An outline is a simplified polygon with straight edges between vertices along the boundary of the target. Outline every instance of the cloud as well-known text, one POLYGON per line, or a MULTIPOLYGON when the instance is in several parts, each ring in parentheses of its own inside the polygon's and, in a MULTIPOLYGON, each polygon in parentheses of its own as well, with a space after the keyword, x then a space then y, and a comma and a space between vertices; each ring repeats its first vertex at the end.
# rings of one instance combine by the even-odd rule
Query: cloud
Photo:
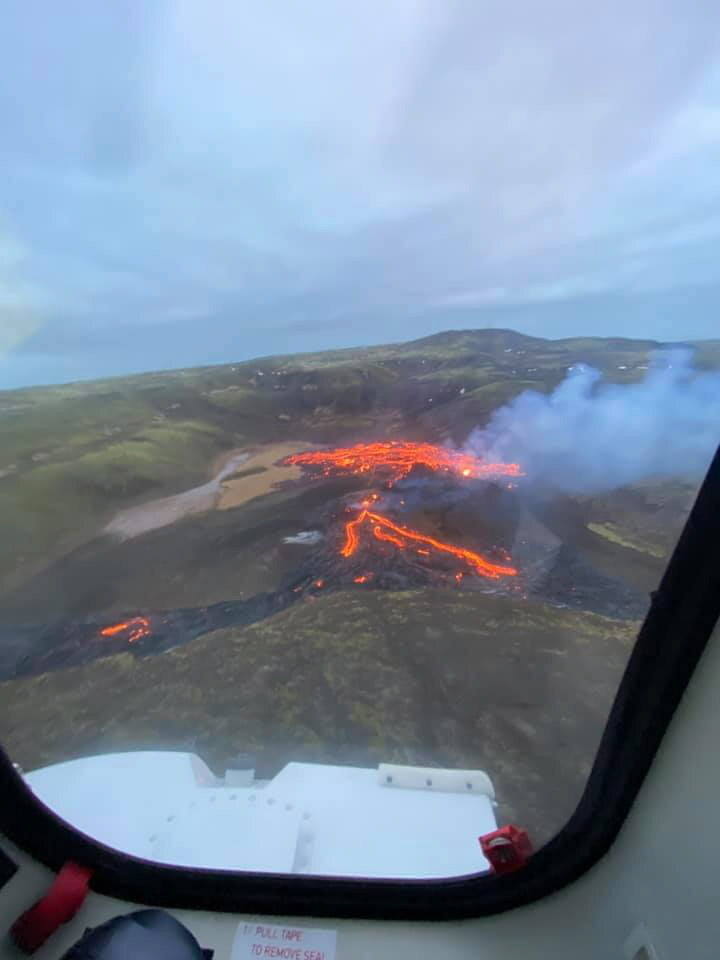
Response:
MULTIPOLYGON (((411 337, 434 309, 476 306, 481 313, 500 304, 577 298, 601 291, 653 290, 657 281, 702 284, 712 277, 715 228, 703 212, 718 194, 717 165, 701 159, 716 149, 720 99, 710 72, 718 56, 718 21, 711 0, 610 0, 591 9, 569 1, 407 0, 347 5, 328 0, 295 6, 278 1, 204 5, 184 0, 105 4, 76 0, 35 13, 28 4, 12 0, 6 9, 0 51, 11 94, 0 100, 0 213, 29 254, 27 262, 4 277, 6 288, 37 297, 45 327, 34 342, 39 356, 73 341, 77 374, 103 373, 117 362, 102 350, 119 337, 135 344, 138 327, 148 330, 147 365, 175 365, 188 354, 208 354, 208 337, 249 355, 267 353, 300 314, 315 331, 327 330, 325 345, 385 339, 388 315, 401 336, 411 337), (667 231, 658 208, 674 195, 665 215, 688 220, 667 231), (202 329, 184 323, 184 310, 206 316, 202 329), (365 321, 352 332, 341 318, 360 315, 365 321), (687 170, 704 169, 688 186, 687 170), (164 325, 166 339, 149 334, 164 325)), ((538 328, 530 311, 521 323, 540 335, 553 330, 538 328)))

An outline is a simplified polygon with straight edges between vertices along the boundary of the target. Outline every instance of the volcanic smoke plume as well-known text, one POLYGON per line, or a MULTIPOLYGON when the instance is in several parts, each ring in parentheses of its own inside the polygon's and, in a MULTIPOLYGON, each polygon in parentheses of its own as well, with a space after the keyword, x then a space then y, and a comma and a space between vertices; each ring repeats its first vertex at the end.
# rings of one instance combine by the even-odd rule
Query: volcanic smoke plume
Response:
POLYGON ((629 385, 603 384, 599 371, 583 365, 572 368, 565 380, 550 396, 527 390, 494 414, 487 427, 473 432, 466 443, 466 453, 492 460, 519 460, 533 483, 565 492, 598 493, 654 476, 700 478, 707 468, 720 439, 720 373, 697 373, 691 367, 689 350, 656 353, 643 382, 629 385))

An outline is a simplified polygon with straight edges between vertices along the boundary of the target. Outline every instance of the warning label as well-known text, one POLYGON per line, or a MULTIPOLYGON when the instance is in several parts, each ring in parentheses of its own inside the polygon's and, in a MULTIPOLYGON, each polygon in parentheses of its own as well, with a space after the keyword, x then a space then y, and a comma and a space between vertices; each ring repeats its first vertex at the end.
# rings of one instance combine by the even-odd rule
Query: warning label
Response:
POLYGON ((254 923, 241 923, 236 933, 231 954, 231 960, 334 960, 336 948, 336 931, 254 923))

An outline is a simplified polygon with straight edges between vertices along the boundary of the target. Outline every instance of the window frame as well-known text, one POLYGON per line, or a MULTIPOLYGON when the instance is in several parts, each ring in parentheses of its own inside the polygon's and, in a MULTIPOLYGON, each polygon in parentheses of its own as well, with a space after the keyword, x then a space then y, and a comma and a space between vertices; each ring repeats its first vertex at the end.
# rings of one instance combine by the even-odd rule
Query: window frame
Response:
POLYGON ((640 630, 614 700, 586 786, 573 815, 553 839, 535 854, 521 871, 502 876, 483 874, 437 880, 391 880, 225 871, 171 866, 144 860, 104 846, 60 819, 33 794, 0 746, 0 830, 11 841, 51 869, 58 870, 67 859, 77 861, 93 870, 92 888, 101 894, 155 906, 262 914, 394 920, 449 920, 485 916, 532 903, 565 887, 590 869, 609 850, 632 806, 696 666, 720 616, 720 447, 715 455, 640 630))

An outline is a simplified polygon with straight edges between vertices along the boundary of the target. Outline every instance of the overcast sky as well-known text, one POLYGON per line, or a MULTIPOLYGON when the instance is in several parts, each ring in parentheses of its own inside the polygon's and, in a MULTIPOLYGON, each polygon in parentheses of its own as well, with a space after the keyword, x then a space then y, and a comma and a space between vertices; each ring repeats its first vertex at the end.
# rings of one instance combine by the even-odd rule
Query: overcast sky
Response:
POLYGON ((538 336, 621 335, 676 339, 720 336, 720 14, 714 0, 133 0, 5 0, 0 48, 0 387, 246 358, 258 355, 408 339, 451 327, 509 326, 538 336))

